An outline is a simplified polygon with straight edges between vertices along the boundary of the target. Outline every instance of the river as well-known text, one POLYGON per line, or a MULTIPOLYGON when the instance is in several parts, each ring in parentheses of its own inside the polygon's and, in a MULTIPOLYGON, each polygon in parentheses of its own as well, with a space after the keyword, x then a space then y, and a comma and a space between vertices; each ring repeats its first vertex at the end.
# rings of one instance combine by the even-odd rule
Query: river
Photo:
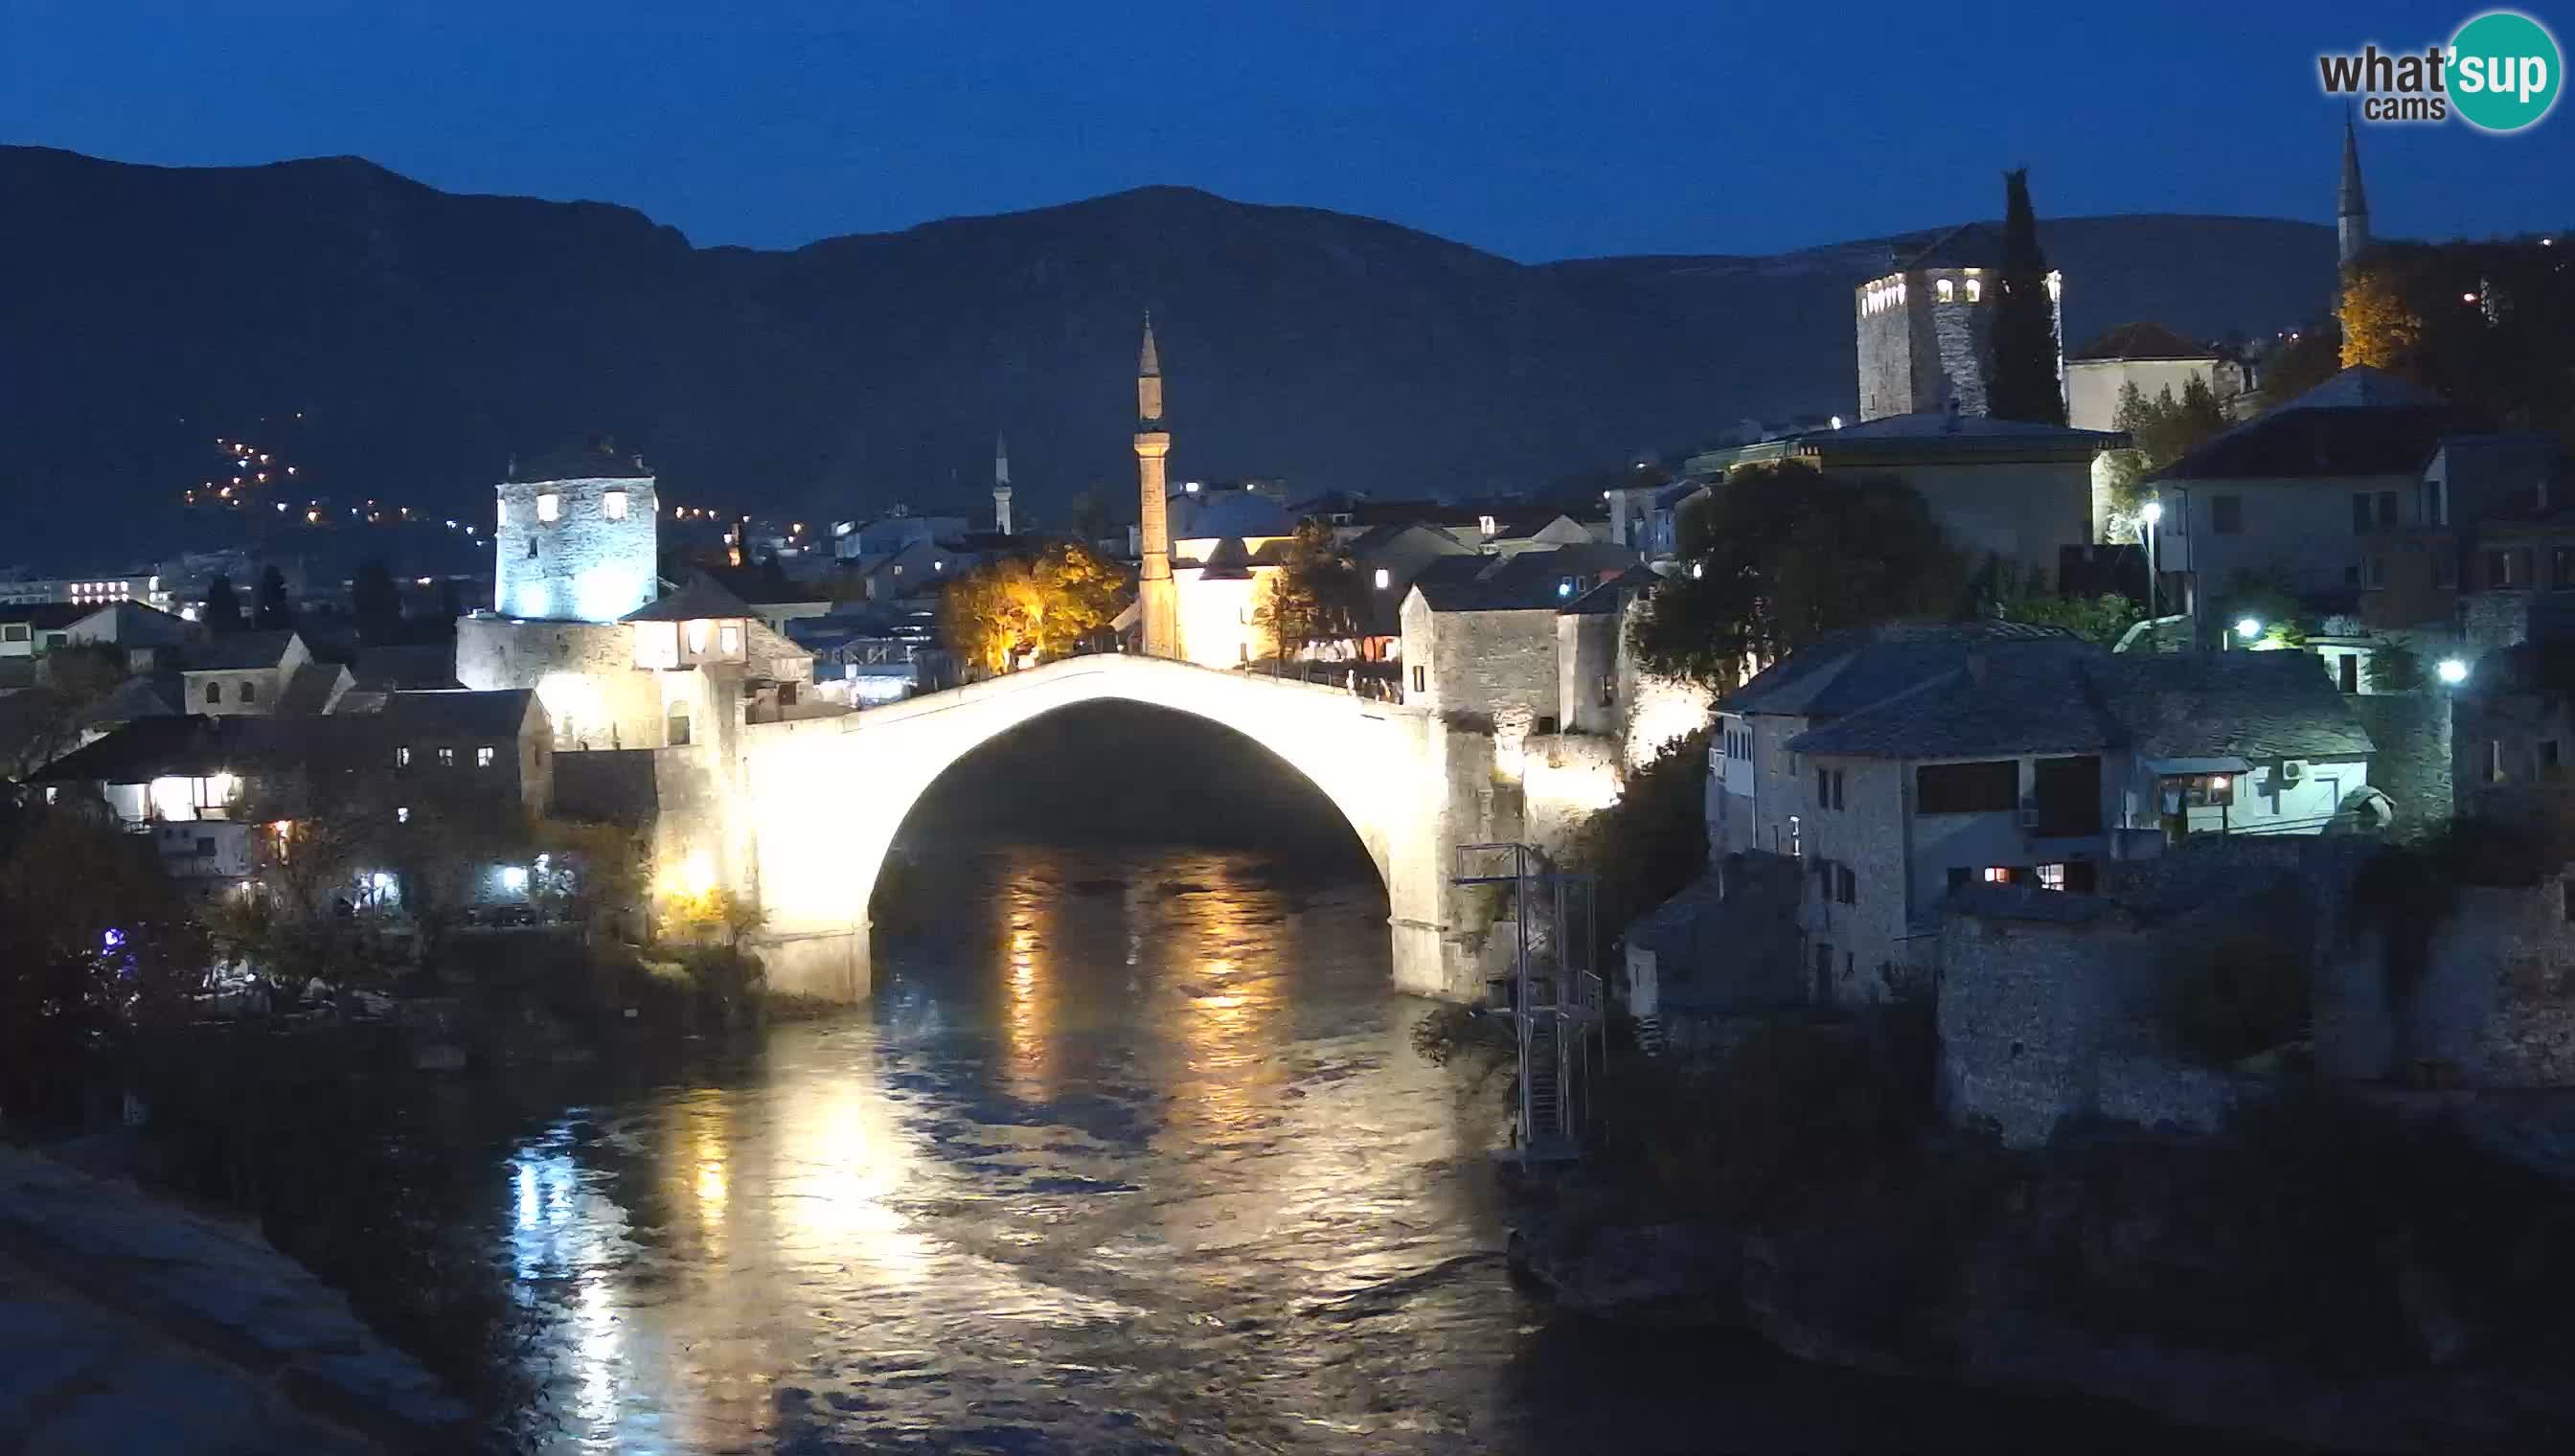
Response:
POLYGON ((525 1363, 541 1382, 529 1444, 563 1452, 1592 1452, 2153 1446, 2150 1432, 2096 1410, 1800 1366, 1737 1339, 1612 1330, 1555 1320, 1509 1283, 1497 1255, 1505 1233, 1485 1154, 1500 1133, 1501 1090, 1423 1061, 1406 1038, 1425 1005, 1389 990, 1383 896, 1364 866, 1317 869, 1253 851, 981 845, 938 855, 916 934, 882 952, 874 1002, 844 1019, 775 1027, 757 1047, 669 1084, 574 1107, 493 1148, 477 1209, 448 1234, 477 1245, 530 1313, 525 1363))

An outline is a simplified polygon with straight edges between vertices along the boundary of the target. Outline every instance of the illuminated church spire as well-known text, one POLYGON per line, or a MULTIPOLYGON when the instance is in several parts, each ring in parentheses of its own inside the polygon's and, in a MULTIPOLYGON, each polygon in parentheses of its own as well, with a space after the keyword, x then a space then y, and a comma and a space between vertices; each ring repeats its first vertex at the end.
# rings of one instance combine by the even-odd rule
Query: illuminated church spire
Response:
POLYGON ((1138 370, 1138 423, 1134 441, 1140 472, 1140 552, 1139 617, 1142 651, 1146 656, 1175 659, 1182 657, 1176 590, 1171 571, 1166 466, 1171 441, 1164 423, 1163 378, 1150 312, 1146 313, 1138 370))

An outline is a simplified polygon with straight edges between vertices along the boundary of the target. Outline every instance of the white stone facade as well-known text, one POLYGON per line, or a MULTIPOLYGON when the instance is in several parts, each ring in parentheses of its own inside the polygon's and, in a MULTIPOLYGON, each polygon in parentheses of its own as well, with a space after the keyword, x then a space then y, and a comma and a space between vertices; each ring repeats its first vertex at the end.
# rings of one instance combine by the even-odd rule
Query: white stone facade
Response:
POLYGON ((497 489, 495 611, 508 618, 610 624, 652 601, 657 590, 658 501, 652 476, 504 482, 497 489))

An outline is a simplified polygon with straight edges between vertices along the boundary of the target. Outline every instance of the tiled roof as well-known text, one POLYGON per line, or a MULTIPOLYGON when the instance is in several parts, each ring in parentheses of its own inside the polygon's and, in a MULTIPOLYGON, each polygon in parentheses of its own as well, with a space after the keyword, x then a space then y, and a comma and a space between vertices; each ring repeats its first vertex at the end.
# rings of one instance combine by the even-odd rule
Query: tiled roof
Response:
POLYGON ((203 642, 190 645, 182 651, 185 671, 240 671, 275 668, 286 655, 288 645, 295 637, 293 630, 272 630, 215 636, 203 642))
POLYGON ((2087 751, 2117 747, 2156 757, 2236 756, 2254 760, 2368 755, 2375 746, 2316 656, 2295 651, 2112 655, 2084 645, 2077 652, 2002 646, 1981 655, 1982 666, 1961 661, 1911 688, 1799 734, 1786 744, 1792 752, 1902 758, 2087 751))
POLYGON ((455 651, 446 643, 366 648, 359 653, 351 669, 357 688, 378 691, 451 689, 459 686, 455 677, 455 651))
POLYGON ((1612 545, 1588 544, 1498 556, 1447 556, 1426 564, 1413 583, 1433 612, 1557 610, 1605 578, 1634 566, 1639 559, 1632 550, 1612 545), (1562 586, 1568 577, 1579 584, 1569 593, 1562 586))
POLYGON ((2218 351, 2206 344, 2186 337, 2165 326, 2150 322, 2134 322, 2111 328, 2067 356, 2069 362, 2121 360, 2215 360, 2218 351))
POLYGON ((1296 522, 1285 508, 1269 496, 1242 490, 1225 490, 1199 494, 1175 493, 1172 502, 1171 536, 1175 539, 1285 536, 1292 533, 1296 522))
POLYGON ((2354 366, 2289 403, 2212 438, 2155 477, 2166 480, 2311 478, 2411 474, 2421 470, 2443 438, 2460 425, 2459 412, 2425 391, 2374 369, 2354 366))
POLYGON ((680 590, 663 596, 621 619, 622 622, 675 622, 712 619, 747 618, 753 615, 748 604, 702 574, 680 590))
POLYGON ((535 695, 534 690, 514 689, 479 691, 461 690, 391 693, 377 716, 390 733, 427 739, 450 738, 493 740, 515 738, 528 718, 535 695))
POLYGON ((636 452, 619 450, 609 438, 595 438, 511 461, 506 479, 519 482, 533 482, 588 479, 652 479, 653 472, 636 452))
POLYGON ((1865 708, 1962 666, 1968 653, 2000 643, 2036 641, 2054 643, 2069 651, 2081 648, 2081 641, 2061 629, 1978 620, 1952 623, 1894 622, 1830 635, 1774 664, 1720 701, 1719 710, 1726 713, 1791 715, 1823 720, 1865 708))
POLYGON ((54 602, 0 605, 0 622, 26 623, 37 630, 55 630, 66 629, 90 615, 96 610, 93 605, 54 602))

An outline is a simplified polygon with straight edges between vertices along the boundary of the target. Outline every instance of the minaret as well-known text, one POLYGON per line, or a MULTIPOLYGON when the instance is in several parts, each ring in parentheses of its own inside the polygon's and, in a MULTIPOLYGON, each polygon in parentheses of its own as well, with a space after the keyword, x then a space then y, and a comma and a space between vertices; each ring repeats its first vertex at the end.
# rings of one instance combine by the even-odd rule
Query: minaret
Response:
POLYGON ((1148 657, 1175 659, 1182 658, 1175 587, 1170 560, 1166 465, 1171 440, 1164 424, 1163 382, 1150 312, 1146 313, 1138 376, 1138 424, 1134 442, 1140 470, 1140 573, 1139 598, 1142 651, 1148 657))
POLYGON ((1006 437, 997 432, 993 496, 995 505, 996 533, 1006 537, 1013 534, 1011 506, 1012 489, 1006 437))
POLYGON ((2337 207, 2338 256, 2341 268, 2349 269, 2369 244, 2368 214, 2356 144, 2356 130, 2347 116, 2337 207))

